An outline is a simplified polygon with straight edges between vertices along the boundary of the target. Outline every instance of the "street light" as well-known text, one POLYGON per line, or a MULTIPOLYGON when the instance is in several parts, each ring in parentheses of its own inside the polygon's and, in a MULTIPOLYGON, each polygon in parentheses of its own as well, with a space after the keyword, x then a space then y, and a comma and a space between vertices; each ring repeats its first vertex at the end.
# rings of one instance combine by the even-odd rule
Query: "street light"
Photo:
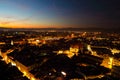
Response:
POLYGON ((66 76, 66 73, 63 71, 61 71, 61 74, 64 76, 66 76))

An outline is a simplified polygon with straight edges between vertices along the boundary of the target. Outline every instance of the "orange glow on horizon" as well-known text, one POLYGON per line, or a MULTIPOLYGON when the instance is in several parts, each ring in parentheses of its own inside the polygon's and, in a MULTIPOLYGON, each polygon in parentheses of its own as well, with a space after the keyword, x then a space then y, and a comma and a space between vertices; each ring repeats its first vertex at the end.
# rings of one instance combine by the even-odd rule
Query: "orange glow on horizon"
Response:
MULTIPOLYGON (((0 23, 0 27, 9 28, 59 28, 70 27, 70 25, 63 24, 55 23, 54 24, 46 21, 47 22, 40 22, 36 21, 38 22, 32 21, 28 22, 30 21, 26 22, 20 21, 21 22, 15 21, 17 22, 13 22, 7 21, 9 22, 5 21, 7 22, 3 21, 0 23)), ((71 26, 73 26, 72 24, 71 26)), ((75 27, 75 26, 74 25, 74 27, 75 27)))
POLYGON ((61 28, 65 26, 53 25, 55 26, 50 25, 46 25, 34 24, 10 24, 6 25, 8 24, 4 25, 0 24, 0 27, 7 28, 61 28))
POLYGON ((7 28, 61 28, 58 26, 53 27, 51 26, 39 25, 13 25, 15 26, 11 25, 13 26, 9 25, 0 25, 0 27, 7 28))

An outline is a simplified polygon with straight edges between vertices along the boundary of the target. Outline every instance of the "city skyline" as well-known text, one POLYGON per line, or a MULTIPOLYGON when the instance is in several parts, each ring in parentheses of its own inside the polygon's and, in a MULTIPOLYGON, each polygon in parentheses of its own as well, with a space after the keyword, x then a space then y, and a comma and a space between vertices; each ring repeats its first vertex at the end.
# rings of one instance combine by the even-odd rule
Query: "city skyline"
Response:
POLYGON ((17 28, 57 28, 66 28, 70 27, 77 28, 88 28, 92 27, 99 28, 119 28, 120 26, 119 24, 120 20, 120 14, 119 16, 120 11, 119 8, 120 8, 119 4, 119 0, 109 0, 109 3, 108 1, 100 0, 95 1, 83 0, 25 0, 1 0, 0 3, 0 12, 1 10, 0 17, 0 27, 17 28))

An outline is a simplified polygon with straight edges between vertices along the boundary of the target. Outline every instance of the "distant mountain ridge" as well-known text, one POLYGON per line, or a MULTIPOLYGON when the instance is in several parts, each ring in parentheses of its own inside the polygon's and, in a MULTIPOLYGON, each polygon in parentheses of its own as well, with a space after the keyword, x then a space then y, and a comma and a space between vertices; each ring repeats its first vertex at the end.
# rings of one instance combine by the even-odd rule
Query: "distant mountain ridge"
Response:
POLYGON ((107 32, 105 31, 110 32, 120 32, 120 28, 71 28, 73 27, 67 28, 8 28, 0 27, 0 30, 5 30, 14 31, 18 31, 16 30, 21 31, 25 31, 29 30, 27 31, 40 30, 55 30, 68 31, 101 31, 105 32, 103 31, 107 32))

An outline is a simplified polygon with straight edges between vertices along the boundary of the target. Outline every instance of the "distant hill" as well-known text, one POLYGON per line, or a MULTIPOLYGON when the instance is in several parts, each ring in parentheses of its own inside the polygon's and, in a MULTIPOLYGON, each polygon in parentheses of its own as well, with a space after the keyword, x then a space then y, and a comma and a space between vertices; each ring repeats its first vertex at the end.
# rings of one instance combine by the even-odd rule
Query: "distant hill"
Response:
POLYGON ((41 30, 46 30, 44 31, 52 30, 65 31, 89 31, 87 32, 91 31, 89 32, 93 31, 97 31, 108 32, 120 32, 120 28, 8 28, 0 27, 1 32, 2 30, 15 31, 28 31, 41 30))

